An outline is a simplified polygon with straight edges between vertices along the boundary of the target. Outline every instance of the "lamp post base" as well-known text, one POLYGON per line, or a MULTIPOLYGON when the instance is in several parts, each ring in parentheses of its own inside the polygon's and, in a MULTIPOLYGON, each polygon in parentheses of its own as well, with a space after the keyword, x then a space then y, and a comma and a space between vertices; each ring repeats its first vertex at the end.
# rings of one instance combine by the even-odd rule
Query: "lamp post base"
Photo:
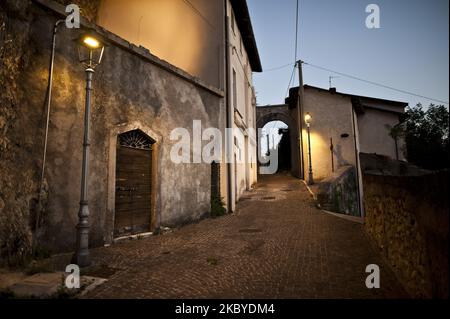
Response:
POLYGON ((88 225, 89 210, 87 201, 80 202, 79 221, 78 225, 76 227, 77 238, 76 239, 76 250, 73 256, 72 261, 73 263, 78 265, 80 268, 89 266, 91 263, 89 252, 89 223, 88 225))
POLYGON ((81 268, 87 267, 91 265, 92 263, 90 257, 89 252, 85 253, 74 253, 74 255, 72 257, 71 263, 76 265, 81 268))
POLYGON ((313 185, 314 184, 314 180, 311 172, 310 174, 309 172, 307 184, 309 185, 313 185))

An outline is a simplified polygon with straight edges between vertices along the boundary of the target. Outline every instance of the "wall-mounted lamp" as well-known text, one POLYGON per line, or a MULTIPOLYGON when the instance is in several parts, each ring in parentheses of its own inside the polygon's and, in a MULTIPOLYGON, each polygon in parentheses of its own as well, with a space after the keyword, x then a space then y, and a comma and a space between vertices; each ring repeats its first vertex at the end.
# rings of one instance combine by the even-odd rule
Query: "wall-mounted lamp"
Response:
POLYGON ((305 118, 304 116, 305 122, 308 128, 310 125, 312 120, 312 116, 308 113, 306 113, 305 118))

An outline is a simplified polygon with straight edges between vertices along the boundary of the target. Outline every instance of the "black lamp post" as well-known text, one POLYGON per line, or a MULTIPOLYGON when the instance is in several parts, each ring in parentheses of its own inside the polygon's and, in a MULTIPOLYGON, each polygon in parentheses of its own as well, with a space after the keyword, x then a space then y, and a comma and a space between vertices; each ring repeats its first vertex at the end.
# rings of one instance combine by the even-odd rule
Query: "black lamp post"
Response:
POLYGON ((82 166, 81 187, 80 206, 78 216, 78 223, 76 227, 77 238, 76 239, 76 250, 72 261, 80 267, 85 267, 90 265, 89 246, 89 219, 88 196, 89 153, 89 147, 90 135, 89 131, 90 121, 91 94, 92 88, 92 80, 95 67, 101 63, 104 51, 104 44, 99 40, 97 36, 92 33, 85 33, 78 40, 78 50, 80 62, 84 65, 86 74, 86 92, 85 105, 84 128, 83 151, 82 166))
POLYGON ((307 183, 310 185, 314 184, 312 168, 311 151, 310 129, 310 127, 312 118, 310 114, 308 113, 306 113, 305 118, 305 122, 307 126, 308 144, 308 150, 309 170, 308 179, 307 183))

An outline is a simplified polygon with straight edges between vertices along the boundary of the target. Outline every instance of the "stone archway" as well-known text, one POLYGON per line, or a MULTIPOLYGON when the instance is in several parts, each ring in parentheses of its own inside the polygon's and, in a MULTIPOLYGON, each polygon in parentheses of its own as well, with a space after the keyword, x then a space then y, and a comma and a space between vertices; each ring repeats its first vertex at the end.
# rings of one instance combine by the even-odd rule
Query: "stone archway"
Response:
MULTIPOLYGON (((299 156, 298 152, 299 148, 298 139, 298 127, 297 122, 294 117, 292 113, 293 111, 289 109, 287 104, 280 104, 282 105, 259 106, 256 109, 256 115, 257 121, 256 126, 258 130, 263 128, 266 124, 272 121, 282 121, 287 125, 289 129, 291 148, 291 174, 296 177, 301 178, 300 172, 299 161, 299 156)), ((259 142, 258 145, 258 153, 259 151, 259 142)), ((260 137, 257 138, 260 140, 260 137)))

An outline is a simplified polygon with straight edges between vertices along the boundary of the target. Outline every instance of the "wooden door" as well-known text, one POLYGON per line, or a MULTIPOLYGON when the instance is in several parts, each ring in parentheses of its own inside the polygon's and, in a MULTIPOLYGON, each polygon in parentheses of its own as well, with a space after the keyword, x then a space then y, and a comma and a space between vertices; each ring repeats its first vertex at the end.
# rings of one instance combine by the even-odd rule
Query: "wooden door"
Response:
POLYGON ((115 237, 146 232, 150 231, 151 216, 152 158, 151 141, 139 131, 131 131, 118 136, 116 163, 116 185, 115 208, 115 218, 114 233, 115 237))

